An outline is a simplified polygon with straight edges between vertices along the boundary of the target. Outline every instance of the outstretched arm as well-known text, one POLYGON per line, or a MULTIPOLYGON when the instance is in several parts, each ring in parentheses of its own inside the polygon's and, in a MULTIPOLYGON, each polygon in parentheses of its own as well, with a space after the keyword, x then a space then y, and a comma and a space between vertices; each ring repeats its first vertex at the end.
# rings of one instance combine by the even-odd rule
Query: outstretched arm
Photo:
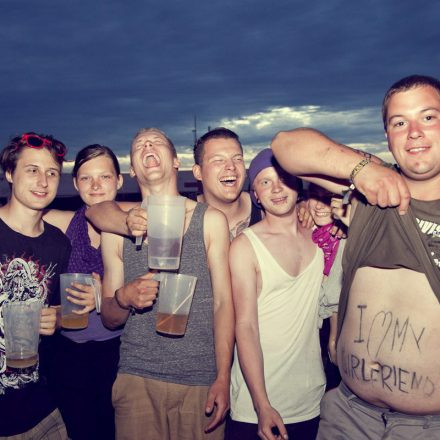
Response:
POLYGON ((132 202, 124 202, 106 201, 91 206, 87 209, 85 214, 87 218, 95 227, 101 231, 122 235, 129 235, 130 233, 127 223, 128 211, 133 208, 140 206, 140 203, 132 202))
POLYGON ((277 427, 282 438, 287 438, 287 432, 281 417, 277 411, 271 405, 265 387, 263 354, 261 349, 258 323, 257 290, 257 278, 258 264, 253 250, 246 236, 242 234, 232 242, 230 254, 230 263, 234 303, 236 316, 236 338, 238 354, 241 369, 251 395, 254 407, 258 417, 258 433, 261 438, 272 440, 276 438, 272 432, 272 428, 277 427))
POLYGON ((223 213, 211 207, 206 211, 204 223, 206 248, 213 292, 214 306, 214 333, 217 374, 216 380, 209 389, 206 405, 206 410, 208 414, 215 410, 215 414, 211 422, 206 428, 207 432, 214 430, 224 418, 229 408, 230 371, 234 344, 234 312, 232 298, 230 275, 228 260, 229 246, 229 232, 226 218, 223 213))
MULTIPOLYGON (((363 159, 362 155, 357 151, 334 141, 318 131, 308 128, 300 128, 290 131, 278 133, 272 141, 272 148, 275 156, 283 168, 292 174, 314 182, 335 193, 339 194, 348 188, 349 180, 353 172, 363 159)), ((402 176, 390 169, 381 165, 381 160, 373 156, 370 162, 359 169, 355 174, 353 181, 358 191, 365 195, 369 203, 383 207, 390 206, 398 206, 401 213, 405 213, 409 205, 410 195, 407 186, 402 176)))

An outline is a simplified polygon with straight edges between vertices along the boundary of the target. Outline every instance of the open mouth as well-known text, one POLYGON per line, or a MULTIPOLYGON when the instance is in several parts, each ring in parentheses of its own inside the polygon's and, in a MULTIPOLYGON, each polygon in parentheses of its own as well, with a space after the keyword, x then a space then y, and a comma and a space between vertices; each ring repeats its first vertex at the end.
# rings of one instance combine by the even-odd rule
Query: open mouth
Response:
POLYGON ((152 153, 148 153, 148 154, 144 156, 143 160, 143 164, 146 168, 150 168, 159 166, 160 162, 159 158, 156 154, 152 153))
POLYGON ((227 177, 220 178, 220 183, 221 181, 222 185, 230 187, 235 186, 235 185, 237 181, 237 177, 235 176, 225 176, 227 177))
POLYGON ((326 217, 331 215, 331 212, 321 212, 315 211, 315 215, 318 217, 326 217))

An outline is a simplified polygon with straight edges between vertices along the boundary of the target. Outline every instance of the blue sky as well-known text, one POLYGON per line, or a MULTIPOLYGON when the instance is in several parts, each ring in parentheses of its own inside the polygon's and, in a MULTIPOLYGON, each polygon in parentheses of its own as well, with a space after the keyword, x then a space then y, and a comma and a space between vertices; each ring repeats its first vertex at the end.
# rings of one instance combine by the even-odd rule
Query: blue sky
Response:
POLYGON ((246 149, 246 157, 251 158, 257 150, 268 145, 276 131, 302 126, 316 127, 341 142, 367 149, 384 155, 386 150, 380 116, 380 106, 384 92, 395 81, 404 76, 415 73, 439 76, 440 52, 438 48, 440 7, 438 2, 383 0, 362 1, 322 0, 311 2, 292 0, 194 0, 156 1, 14 0, 0 0, 0 77, 2 88, 0 95, 0 139, 3 146, 12 135, 31 130, 53 134, 68 145, 70 160, 85 145, 95 143, 107 144, 120 156, 125 167, 131 138, 140 127, 156 126, 168 133, 175 143, 185 166, 192 164, 191 150, 194 120, 197 114, 197 134, 201 135, 210 127, 227 126, 239 134, 246 149))

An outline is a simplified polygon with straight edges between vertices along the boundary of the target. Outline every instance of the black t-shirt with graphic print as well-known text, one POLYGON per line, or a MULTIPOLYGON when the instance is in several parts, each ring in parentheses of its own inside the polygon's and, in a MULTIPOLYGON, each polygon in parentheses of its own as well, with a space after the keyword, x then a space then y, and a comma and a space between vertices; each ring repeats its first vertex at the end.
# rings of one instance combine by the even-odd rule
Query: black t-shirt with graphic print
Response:
MULTIPOLYGON (((69 240, 59 229, 44 222, 44 231, 39 237, 29 237, 21 234, 11 229, 0 219, 0 436, 8 436, 22 433, 32 428, 53 411, 56 407, 49 394, 44 377, 40 377, 38 365, 24 369, 10 369, 6 367, 4 332, 2 309, 4 302, 19 301, 33 301, 37 298, 42 300, 47 305, 56 305, 60 304, 59 287, 59 275, 66 271, 71 248, 69 240)), ((41 351, 42 342, 40 340, 40 367, 44 362, 45 355, 41 351)), ((42 340, 51 336, 42 336, 42 340)))
POLYGON ((430 249, 432 258, 436 265, 440 268, 440 200, 428 201, 420 201, 415 199, 411 199, 411 207, 423 236, 425 239, 429 249, 430 249))

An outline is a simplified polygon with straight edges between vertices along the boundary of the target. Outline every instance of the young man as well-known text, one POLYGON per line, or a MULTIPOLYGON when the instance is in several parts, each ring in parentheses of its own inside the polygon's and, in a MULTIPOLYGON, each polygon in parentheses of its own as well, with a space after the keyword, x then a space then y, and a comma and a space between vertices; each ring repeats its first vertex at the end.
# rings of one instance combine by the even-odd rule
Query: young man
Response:
POLYGON ((278 134, 273 141, 274 152, 283 167, 292 174, 312 176, 330 189, 341 191, 348 186, 335 184, 334 179, 350 179, 357 190, 343 263, 344 281, 339 309, 337 358, 343 382, 338 389, 330 391, 323 399, 318 439, 345 439, 394 438, 405 439, 440 438, 440 324, 439 220, 440 216, 440 81, 430 77, 414 75, 400 80, 389 89, 383 102, 383 120, 389 147, 400 169, 400 173, 375 163, 311 129, 300 129, 278 134))
MULTIPOLYGON (((56 326, 56 310, 53 306, 59 304, 59 274, 65 270, 70 252, 70 243, 61 231, 42 220, 43 210, 55 199, 66 147, 51 136, 40 135, 30 132, 14 138, 0 154, 1 166, 12 190, 7 205, 0 207, 0 283, 1 287, 0 304, 0 436, 9 438, 32 439, 67 439, 67 433, 61 416, 50 396, 45 381, 40 379, 38 365, 22 369, 7 367, 5 355, 4 325, 1 310, 5 303, 42 301, 47 306, 42 309, 40 321, 40 334, 46 337, 53 334, 56 326)), ((40 366, 47 360, 40 351, 40 366)))
POLYGON ((194 160, 193 173, 195 178, 203 183, 203 193, 198 196, 198 201, 206 203, 224 213, 228 221, 231 240, 247 227, 261 220, 261 211, 252 203, 248 193, 243 191, 246 175, 246 171, 243 158, 243 151, 241 143, 237 134, 227 128, 219 127, 208 132, 199 138, 194 147, 194 160))
MULTIPOLYGON (((104 262, 104 290, 102 308, 102 318, 107 326, 114 327, 126 324, 121 339, 120 368, 113 390, 113 401, 116 413, 117 439, 142 439, 146 437, 159 440, 188 438, 195 439, 223 439, 223 426, 219 426, 229 407, 230 368, 234 338, 233 330, 234 320, 229 271, 227 265, 229 242, 226 218, 219 210, 186 199, 185 229, 179 273, 197 276, 197 283, 186 332, 182 338, 171 338, 158 334, 155 329, 157 283, 148 272, 147 257, 148 242, 144 242, 141 250, 137 250, 133 239, 106 233, 102 238, 102 250, 104 262)), ((177 184, 178 159, 173 144, 163 132, 154 128, 141 130, 134 138, 131 151, 132 168, 131 173, 138 181, 143 198, 150 194, 159 195, 178 195, 177 184)), ((112 228, 113 232, 126 233, 127 213, 118 209, 116 205, 107 203, 90 207, 88 215, 101 230, 112 228)), ((135 207, 130 211, 145 220, 145 211, 135 207)))
POLYGON ((265 149, 254 158, 249 169, 250 182, 256 199, 264 208, 265 218, 246 230, 232 242, 230 254, 230 262, 236 318, 237 352, 231 374, 231 422, 228 426, 228 440, 256 439, 258 434, 262 438, 270 440, 278 438, 271 430, 275 427, 283 438, 314 439, 318 428, 319 404, 325 389, 325 379, 321 358, 318 325, 318 302, 324 266, 323 252, 312 242, 312 230, 302 226, 297 218, 296 205, 300 181, 282 171, 274 160, 271 149, 265 149))

